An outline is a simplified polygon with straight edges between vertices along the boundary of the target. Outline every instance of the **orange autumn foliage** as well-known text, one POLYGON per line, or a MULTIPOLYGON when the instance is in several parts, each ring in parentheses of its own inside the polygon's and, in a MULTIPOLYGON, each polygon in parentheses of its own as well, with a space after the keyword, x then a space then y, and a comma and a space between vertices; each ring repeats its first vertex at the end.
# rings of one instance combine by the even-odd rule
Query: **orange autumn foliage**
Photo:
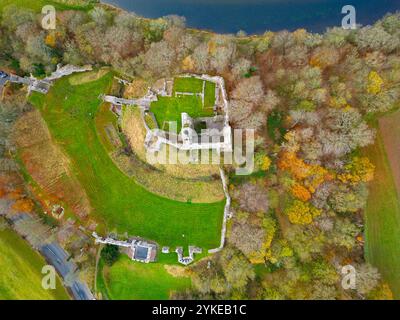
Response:
POLYGON ((32 200, 25 198, 24 198, 16 201, 12 206, 12 210, 16 212, 20 212, 18 211, 25 212, 32 212, 33 208, 34 208, 34 204, 32 200))
POLYGON ((308 189, 303 186, 299 184, 295 184, 292 188, 291 191, 294 196, 300 200, 304 202, 305 202, 311 199, 311 194, 308 189))
POLYGON ((317 188, 321 184, 325 181, 333 179, 333 176, 324 168, 318 165, 310 165, 305 163, 302 159, 297 157, 296 153, 292 152, 284 152, 281 157, 278 163, 279 169, 289 171, 293 175, 295 179, 299 181, 303 181, 303 186, 308 189, 309 193, 314 193, 317 188))
POLYGON ((290 171, 294 176, 296 179, 301 180, 306 178, 309 174, 310 166, 305 163, 302 159, 298 158, 296 154, 292 152, 284 152, 281 157, 278 163, 278 165, 279 169, 284 170, 290 171))

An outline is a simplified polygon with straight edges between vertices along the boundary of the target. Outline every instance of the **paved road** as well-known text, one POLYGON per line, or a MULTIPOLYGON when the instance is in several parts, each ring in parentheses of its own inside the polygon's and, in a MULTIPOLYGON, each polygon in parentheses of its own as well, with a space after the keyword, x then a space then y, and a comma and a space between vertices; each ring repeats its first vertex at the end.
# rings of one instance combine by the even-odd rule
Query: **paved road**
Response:
MULTIPOLYGON (((53 265, 57 271, 64 279, 70 274, 74 273, 77 267, 74 263, 68 260, 69 256, 57 243, 52 243, 41 246, 40 251, 49 263, 53 265)), ((81 282, 82 281, 75 280, 70 286, 66 286, 70 291, 76 300, 94 300, 93 296, 86 284, 81 282)))

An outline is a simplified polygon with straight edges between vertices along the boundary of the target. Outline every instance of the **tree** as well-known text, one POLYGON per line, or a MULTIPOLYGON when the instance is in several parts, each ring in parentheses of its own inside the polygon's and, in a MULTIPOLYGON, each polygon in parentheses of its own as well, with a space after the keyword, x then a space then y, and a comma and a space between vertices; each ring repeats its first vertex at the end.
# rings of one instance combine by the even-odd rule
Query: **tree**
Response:
POLYGON ((311 66, 320 67, 318 68, 324 69, 328 67, 336 65, 338 62, 340 57, 339 53, 335 48, 329 47, 319 47, 314 50, 311 57, 310 62, 311 66))
POLYGON ((234 196, 238 199, 240 209, 249 212, 253 213, 262 212, 268 212, 268 196, 266 191, 264 187, 259 184, 248 183, 244 183, 237 188, 234 192, 234 196))
POLYGON ((42 34, 39 36, 32 36, 28 39, 26 47, 26 51, 30 58, 32 64, 38 63, 42 63, 46 65, 48 65, 52 63, 52 54, 50 48, 45 44, 45 40, 42 34))
POLYGON ((361 209, 365 207, 366 202, 368 195, 368 191, 367 187, 365 183, 360 183, 352 187, 341 185, 337 186, 332 192, 331 196, 329 198, 329 202, 335 211, 344 213, 347 212, 356 212, 361 209))
POLYGON ((361 233, 361 228, 353 223, 348 219, 341 219, 337 218, 333 229, 329 238, 331 242, 335 245, 344 247, 348 250, 353 249, 356 244, 356 236, 361 233))
MULTIPOLYGON (((263 217, 261 226, 256 224, 254 220, 248 219, 235 221, 229 233, 229 241, 237 247, 249 260, 252 264, 264 263, 266 258, 271 258, 270 248, 277 228, 276 225, 276 221, 270 217, 263 217)), ((236 216, 241 213, 240 211, 236 216)))
POLYGON ((118 259, 120 254, 119 249, 119 247, 114 245, 107 244, 102 248, 101 253, 101 257, 105 262, 107 265, 112 266, 118 259))
POLYGON ((378 24, 371 27, 365 27, 358 30, 355 37, 355 41, 357 45, 360 50, 365 50, 369 49, 376 50, 381 50, 387 53, 389 53, 400 47, 400 39, 386 32, 384 28, 378 24))
POLYGON ((294 196, 298 199, 304 202, 305 202, 311 199, 311 194, 308 189, 303 186, 300 184, 296 183, 292 188, 291 191, 293 195, 294 196))
POLYGON ((344 166, 344 172, 337 175, 339 180, 345 183, 348 182, 355 184, 361 182, 368 182, 373 180, 375 167, 369 160, 367 157, 354 157, 349 163, 344 166))
POLYGON ((239 100, 251 103, 251 104, 256 105, 260 103, 264 95, 264 91, 263 86, 261 80, 259 76, 255 76, 248 78, 244 78, 239 81, 234 89, 231 94, 232 99, 239 100))
POLYGON ((320 254, 324 246, 325 242, 324 233, 312 227, 312 225, 304 226, 296 225, 292 225, 287 229, 287 233, 286 237, 294 251, 302 262, 307 262, 311 261, 313 256, 320 254))
POLYGON ((144 57, 144 62, 147 67, 151 70, 153 74, 159 76, 166 75, 171 73, 171 68, 175 60, 175 51, 169 46, 167 42, 163 40, 159 42, 151 44, 150 49, 146 53, 144 57))
POLYGON ((339 280, 339 275, 334 267, 330 264, 325 261, 321 260, 314 262, 311 265, 311 273, 313 278, 318 280, 321 283, 325 285, 335 285, 339 280))
POLYGON ((230 287, 236 289, 242 289, 245 287, 249 280, 253 280, 255 277, 255 273, 252 265, 248 262, 246 258, 237 251, 231 248, 225 248, 221 253, 220 257, 220 261, 226 281, 228 282, 230 287))
POLYGON ((313 221, 313 219, 321 214, 321 211, 308 203, 297 200, 294 200, 294 201, 291 206, 288 207, 285 211, 285 212, 288 216, 290 222, 294 224, 298 224, 302 225, 311 224, 313 221))
POLYGON ((367 91, 370 94, 376 95, 380 93, 382 89, 382 87, 384 83, 383 79, 380 76, 376 71, 371 71, 369 74, 368 78, 367 91))
POLYGON ((346 108, 345 110, 339 109, 330 109, 324 117, 325 126, 318 128, 317 138, 322 145, 322 150, 323 154, 328 155, 330 154, 338 157, 342 156, 359 147, 363 147, 373 143, 375 136, 375 131, 369 128, 367 124, 363 120, 358 110, 354 108, 346 108))
POLYGON ((232 68, 232 73, 236 80, 237 79, 238 79, 245 76, 245 75, 249 70, 251 66, 251 61, 245 58, 240 58, 239 60, 235 62, 232 68))
POLYGON ((105 27, 110 24, 111 20, 111 18, 110 13, 105 10, 104 8, 100 7, 96 7, 90 11, 89 10, 89 14, 92 19, 97 25, 99 27, 105 27))
POLYGON ((266 234, 264 229, 260 227, 250 224, 252 223, 246 222, 248 223, 234 223, 230 231, 229 237, 229 241, 245 254, 247 258, 251 261, 254 256, 261 256, 261 262, 263 262, 263 257, 265 257, 265 248, 263 251, 263 246, 266 234))
POLYGON ((360 294, 364 296, 366 295, 374 289, 378 284, 381 277, 377 269, 373 267, 369 264, 365 263, 360 265, 356 266, 356 291, 360 294))

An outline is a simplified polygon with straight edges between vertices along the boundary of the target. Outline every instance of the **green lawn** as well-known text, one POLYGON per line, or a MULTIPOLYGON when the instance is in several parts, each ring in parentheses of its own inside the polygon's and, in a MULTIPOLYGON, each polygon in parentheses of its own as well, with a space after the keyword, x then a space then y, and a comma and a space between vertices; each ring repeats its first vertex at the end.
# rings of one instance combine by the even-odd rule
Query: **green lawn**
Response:
POLYGON ((203 108, 201 97, 197 96, 181 96, 175 97, 175 92, 180 92, 201 93, 203 86, 203 80, 195 78, 180 78, 178 77, 174 79, 173 97, 159 97, 158 101, 151 103, 151 110, 155 115, 158 125, 162 129, 167 130, 167 128, 164 124, 164 122, 171 121, 177 121, 177 127, 178 133, 181 129, 181 113, 184 112, 188 113, 192 118, 212 116, 213 114, 213 108, 215 101, 215 84, 206 81, 205 91, 204 106, 203 108))
POLYGON ((215 83, 211 82, 206 82, 205 89, 205 97, 204 104, 205 108, 213 108, 215 103, 215 93, 216 87, 215 83))
POLYGON ((174 79, 174 82, 173 93, 178 92, 185 92, 200 93, 202 92, 203 84, 204 81, 200 79, 196 78, 178 77, 174 79))
POLYGON ((181 291, 191 286, 191 281, 189 277, 174 277, 166 271, 164 264, 158 263, 152 263, 146 264, 129 260, 131 259, 124 255, 110 268, 106 267, 103 270, 104 277, 102 281, 105 285, 107 292, 108 298, 115 300, 168 300, 172 291, 181 291))
POLYGON ((33 94, 30 100, 41 112, 55 141, 62 147, 71 160, 72 169, 86 191, 93 209, 93 213, 108 229, 140 236, 157 241, 160 245, 177 246, 197 245, 205 249, 216 248, 219 244, 223 213, 224 201, 208 204, 194 204, 174 201, 154 195, 123 174, 114 164, 100 141, 95 127, 95 117, 100 105, 99 94, 107 92, 113 80, 113 74, 110 73, 96 81, 77 86, 71 86, 66 78, 58 80, 47 95, 33 94))
POLYGON ((55 290, 47 290, 43 289, 41 284, 43 275, 41 272, 42 268, 46 263, 44 259, 37 253, 23 240, 15 233, 11 230, 7 229, 0 232, 0 300, 64 300, 70 298, 58 279, 55 290))
POLYGON ((365 214, 366 228, 365 232, 366 240, 365 250, 367 260, 379 269, 385 279, 389 284, 394 294, 395 298, 400 299, 400 199, 397 193, 391 170, 380 134, 378 134, 377 141, 374 145, 367 148, 366 154, 374 164, 376 168, 374 181, 370 185, 370 193, 365 214))
POLYGON ((0 10, 2 11, 4 7, 12 4, 18 7, 22 7, 34 10, 36 12, 41 12, 43 6, 48 5, 52 5, 58 10, 90 10, 94 5, 71 5, 63 3, 58 2, 53 0, 0 0, 0 10))

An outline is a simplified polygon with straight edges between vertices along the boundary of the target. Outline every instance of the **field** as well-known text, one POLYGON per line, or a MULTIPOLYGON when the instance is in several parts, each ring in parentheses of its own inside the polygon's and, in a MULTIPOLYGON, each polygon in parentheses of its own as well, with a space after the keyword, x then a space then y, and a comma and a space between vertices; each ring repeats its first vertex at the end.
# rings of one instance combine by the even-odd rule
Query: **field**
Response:
MULTIPOLYGON (((41 12, 43 6, 48 5, 52 5, 58 10, 87 10, 91 9, 94 5, 79 5, 79 1, 71 2, 76 4, 60 3, 56 1, 48 0, 0 0, 0 10, 2 11, 4 7, 12 4, 18 7, 22 7, 34 10, 36 12, 41 12)), ((68 1, 63 1, 66 2, 68 1)))
POLYGON ((175 92, 202 93, 203 81, 196 78, 178 78, 180 77, 174 79, 173 97, 159 97, 159 99, 151 104, 151 110, 154 114, 158 123, 159 128, 166 129, 163 122, 170 121, 177 121, 177 130, 180 131, 181 127, 181 113, 186 112, 193 118, 211 116, 213 115, 213 107, 215 100, 215 84, 206 81, 204 101, 204 108, 203 106, 201 97, 195 95, 175 96, 175 92))
POLYGON ((46 290, 42 288, 41 283, 43 276, 41 272, 42 268, 46 263, 42 257, 31 249, 27 243, 11 230, 7 229, 0 231, 0 300, 15 300, 19 299, 30 300, 62 300, 69 299, 68 295, 57 278, 56 290, 46 290))
POLYGON ((190 287, 191 282, 189 277, 179 277, 171 275, 165 268, 166 264, 158 263, 153 263, 147 264, 131 261, 127 256, 121 256, 117 262, 111 267, 103 267, 102 274, 99 278, 99 289, 105 290, 108 298, 114 300, 165 300, 169 298, 172 291, 180 291, 190 287))
MULTIPOLYGON (((378 267, 384 278, 389 284, 394 294, 395 298, 400 299, 400 202, 399 193, 396 188, 393 172, 394 165, 398 165, 400 159, 396 158, 397 162, 390 163, 387 154, 388 147, 383 136, 384 132, 381 128, 376 141, 374 145, 367 148, 366 153, 376 167, 374 180, 370 185, 370 195, 367 203, 366 214, 366 228, 365 232, 366 238, 366 244, 365 248, 367 260, 372 264, 378 267)), ((395 132, 385 132, 394 138, 399 136, 400 128, 398 125, 395 132)))
POLYGON ((71 87, 67 77, 57 81, 46 96, 35 94, 31 96, 31 102, 39 109, 47 124, 53 138, 62 148, 71 161, 72 170, 85 190, 93 209, 92 214, 110 231, 125 232, 157 241, 160 245, 177 246, 195 245, 208 249, 218 247, 222 222, 224 202, 195 204, 175 201, 152 194, 125 175, 117 168, 107 153, 97 134, 95 119, 101 102, 97 97, 102 93, 107 92, 111 85, 114 75, 110 73, 95 81, 71 87))

